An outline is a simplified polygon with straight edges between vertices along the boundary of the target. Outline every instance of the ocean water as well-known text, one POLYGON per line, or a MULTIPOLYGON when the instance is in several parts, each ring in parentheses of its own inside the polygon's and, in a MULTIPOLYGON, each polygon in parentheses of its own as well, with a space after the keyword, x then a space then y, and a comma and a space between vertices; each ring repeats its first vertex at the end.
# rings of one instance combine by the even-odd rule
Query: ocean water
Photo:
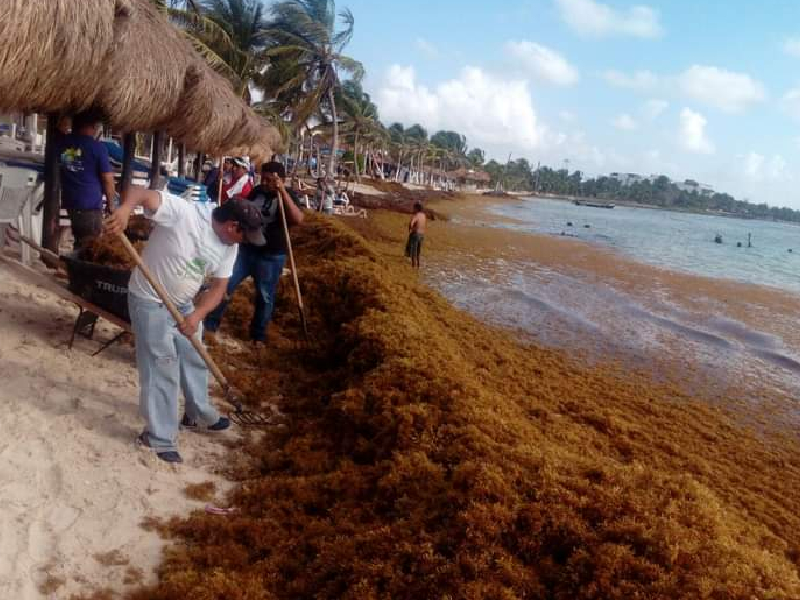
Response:
MULTIPOLYGON (((624 356, 627 366, 649 369, 655 361, 674 360, 683 365, 680 376, 699 373, 725 385, 755 385, 755 389, 783 390, 793 398, 800 394, 800 349, 794 332, 800 331, 800 314, 770 314, 769 331, 733 318, 724 302, 710 298, 694 298, 690 305, 662 290, 644 295, 615 286, 614 282, 549 268, 535 262, 507 261, 497 258, 442 264, 427 280, 458 306, 491 323, 526 333, 543 345, 576 350, 588 361, 624 356)), ((568 235, 621 252, 637 261, 684 272, 775 287, 794 293, 800 292, 800 227, 787 224, 621 207, 606 209, 576 206, 568 202, 536 199, 521 199, 517 202, 490 206, 484 225, 539 234, 568 235), (718 233, 724 239, 721 245, 713 241, 718 233), (747 248, 748 232, 753 246, 747 248), (496 214, 513 220, 495 219, 496 214)))
POLYGON ((639 261, 675 270, 712 277, 722 277, 796 292, 800 292, 800 226, 786 223, 736 219, 712 215, 700 215, 641 208, 618 207, 611 209, 576 206, 570 202, 541 199, 522 199, 518 202, 491 207, 491 213, 515 219, 514 223, 493 223, 493 225, 537 233, 567 235, 615 249, 639 261), (722 235, 723 244, 714 243, 715 235, 722 235), (753 246, 748 248, 748 233, 753 246))

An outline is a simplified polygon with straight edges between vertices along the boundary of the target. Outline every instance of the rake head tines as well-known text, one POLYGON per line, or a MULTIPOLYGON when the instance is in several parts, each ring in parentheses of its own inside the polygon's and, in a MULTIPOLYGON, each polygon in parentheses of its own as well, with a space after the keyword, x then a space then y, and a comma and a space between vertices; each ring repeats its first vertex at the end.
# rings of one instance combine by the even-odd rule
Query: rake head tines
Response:
POLYGON ((270 417, 263 414, 242 409, 240 405, 228 415, 231 421, 237 425, 243 427, 265 427, 272 424, 270 417))

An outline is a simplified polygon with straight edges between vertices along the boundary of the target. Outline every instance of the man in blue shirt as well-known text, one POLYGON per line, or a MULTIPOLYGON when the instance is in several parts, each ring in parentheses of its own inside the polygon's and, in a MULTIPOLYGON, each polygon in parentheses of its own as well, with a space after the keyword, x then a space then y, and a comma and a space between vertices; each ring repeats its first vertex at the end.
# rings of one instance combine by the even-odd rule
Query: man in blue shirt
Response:
POLYGON ((98 113, 90 110, 75 115, 72 120, 72 132, 59 139, 58 146, 61 183, 61 197, 62 207, 66 209, 70 218, 75 250, 79 248, 101 233, 103 224, 103 193, 106 197, 109 212, 113 211, 113 204, 115 197, 114 177, 106 146, 96 139, 98 125, 101 119, 98 113))

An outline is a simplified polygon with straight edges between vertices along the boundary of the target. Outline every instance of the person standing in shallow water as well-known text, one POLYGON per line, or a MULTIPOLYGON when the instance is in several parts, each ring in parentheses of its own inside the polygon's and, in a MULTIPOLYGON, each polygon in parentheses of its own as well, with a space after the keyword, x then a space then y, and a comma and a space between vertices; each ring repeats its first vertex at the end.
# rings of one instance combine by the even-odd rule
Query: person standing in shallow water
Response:
POLYGON ((414 213, 409 223, 409 235, 406 247, 406 255, 411 258, 412 268, 420 269, 420 257, 425 234, 426 230, 427 218, 421 203, 417 202, 413 206, 414 213))

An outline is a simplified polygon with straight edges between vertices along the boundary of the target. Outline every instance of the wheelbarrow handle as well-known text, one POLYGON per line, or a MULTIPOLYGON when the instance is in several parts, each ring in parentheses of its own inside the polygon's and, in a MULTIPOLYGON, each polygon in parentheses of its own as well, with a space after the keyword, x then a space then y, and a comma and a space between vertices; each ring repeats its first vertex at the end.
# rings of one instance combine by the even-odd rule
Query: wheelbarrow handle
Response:
MULTIPOLYGON (((119 233, 119 237, 128 252, 144 276, 151 285, 175 321, 181 326, 184 322, 184 317, 170 299, 162 285, 155 279, 149 269, 144 263, 136 249, 124 233, 119 233)), ((237 410, 241 410, 241 405, 231 399, 232 394, 230 385, 225 377, 197 336, 190 336, 189 341, 204 361, 222 388, 226 398, 237 410)))
POLYGON ((34 251, 38 252, 49 259, 58 262, 64 260, 58 254, 42 247, 32 240, 19 232, 16 232, 9 237, 16 237, 20 241, 31 247, 34 251))

